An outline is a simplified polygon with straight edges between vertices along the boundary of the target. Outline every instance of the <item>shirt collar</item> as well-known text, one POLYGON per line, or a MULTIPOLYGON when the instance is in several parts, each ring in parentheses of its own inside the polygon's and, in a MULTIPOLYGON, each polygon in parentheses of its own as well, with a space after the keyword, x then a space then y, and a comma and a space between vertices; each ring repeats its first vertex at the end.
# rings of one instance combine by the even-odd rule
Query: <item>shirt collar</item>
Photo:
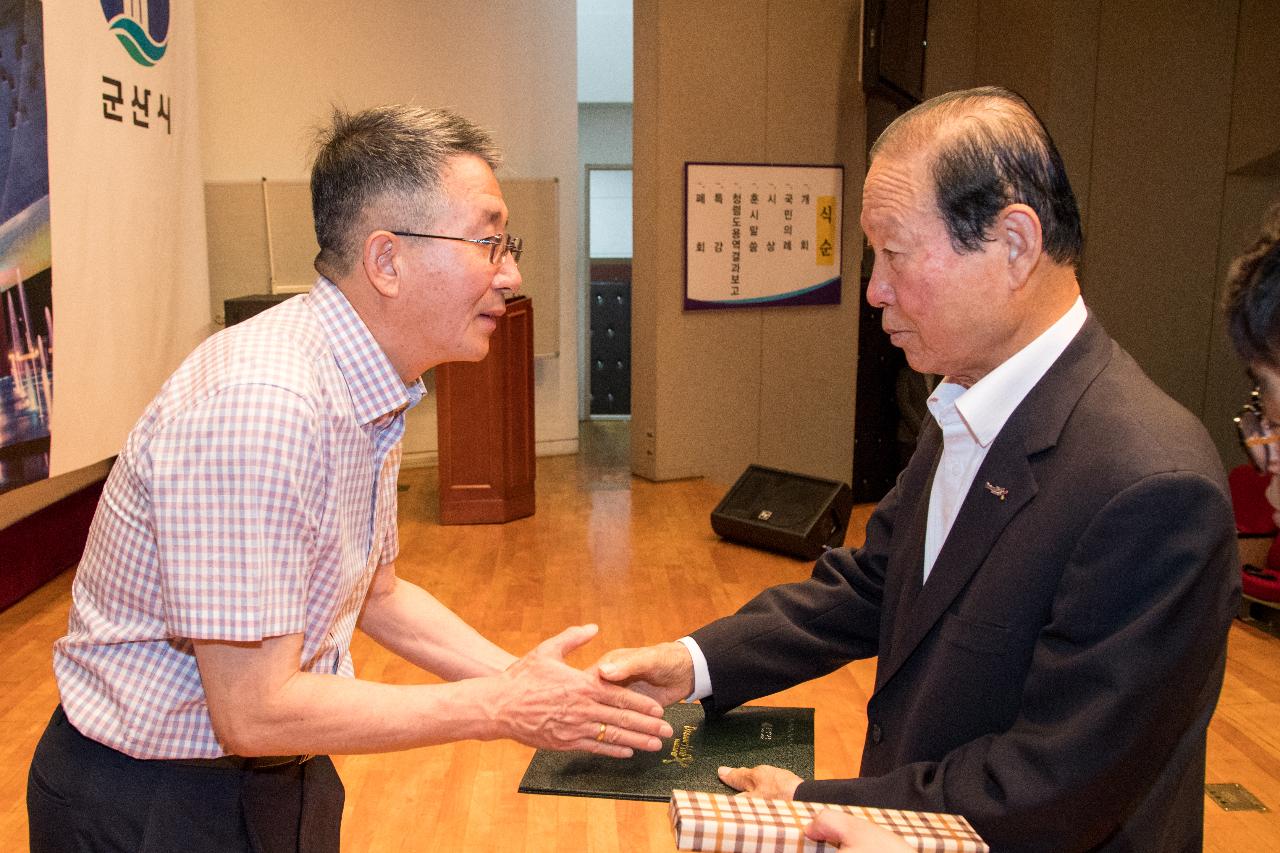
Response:
POLYGON ((321 275, 306 297, 327 337, 337 365, 347 383, 357 422, 367 424, 397 415, 420 402, 425 392, 421 378, 406 386, 369 330, 346 298, 333 282, 321 275))
MULTIPOLYGON (((966 390, 954 392, 954 405, 976 441, 983 447, 989 446, 1017 407, 1064 351, 1085 323, 1088 311, 1079 295, 1070 309, 1043 333, 966 390)), ((938 388, 954 384, 944 381, 938 388)))

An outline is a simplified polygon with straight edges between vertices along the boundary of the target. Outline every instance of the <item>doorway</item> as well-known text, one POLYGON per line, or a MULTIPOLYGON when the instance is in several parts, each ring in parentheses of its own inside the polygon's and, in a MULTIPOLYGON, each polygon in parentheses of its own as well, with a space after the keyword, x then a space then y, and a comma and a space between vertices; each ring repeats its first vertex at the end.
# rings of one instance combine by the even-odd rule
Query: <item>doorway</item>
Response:
POLYGON ((631 336, 632 186, 632 171, 630 165, 587 165, 586 170, 586 249, 589 277, 587 300, 588 326, 586 400, 585 408, 589 418, 624 418, 630 415, 631 336))

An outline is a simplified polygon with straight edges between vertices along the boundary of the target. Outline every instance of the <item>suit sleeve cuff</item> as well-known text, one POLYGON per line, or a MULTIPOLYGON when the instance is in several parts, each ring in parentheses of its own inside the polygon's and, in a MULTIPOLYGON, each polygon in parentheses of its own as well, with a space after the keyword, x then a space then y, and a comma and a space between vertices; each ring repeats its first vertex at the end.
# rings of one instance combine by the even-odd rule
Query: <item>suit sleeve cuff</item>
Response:
POLYGON ((830 779, 826 780, 805 780, 796 789, 793 795, 793 800, 802 801, 850 805, 868 805, 857 796, 857 787, 856 780, 846 779, 830 779))

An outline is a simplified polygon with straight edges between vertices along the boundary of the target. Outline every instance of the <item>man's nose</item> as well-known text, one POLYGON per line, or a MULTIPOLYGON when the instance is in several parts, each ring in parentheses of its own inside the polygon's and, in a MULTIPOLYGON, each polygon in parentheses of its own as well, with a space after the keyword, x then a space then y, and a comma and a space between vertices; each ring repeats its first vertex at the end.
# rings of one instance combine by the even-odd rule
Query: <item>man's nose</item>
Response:
POLYGON ((498 273, 494 278, 494 288, 509 290, 513 292, 518 291, 522 284, 522 276, 517 264, 511 255, 507 254, 500 263, 498 273))
POLYGON ((873 268, 868 284, 866 299, 871 306, 881 308, 892 302, 893 291, 885 277, 879 270, 879 264, 876 264, 873 268))

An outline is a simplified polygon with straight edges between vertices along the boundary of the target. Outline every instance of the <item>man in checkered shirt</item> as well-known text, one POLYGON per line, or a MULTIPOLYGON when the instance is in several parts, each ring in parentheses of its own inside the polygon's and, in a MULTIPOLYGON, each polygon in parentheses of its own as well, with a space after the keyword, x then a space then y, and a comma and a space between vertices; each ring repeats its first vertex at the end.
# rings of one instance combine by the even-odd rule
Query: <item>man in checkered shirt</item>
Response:
POLYGON ((385 107, 349 115, 339 112, 321 137, 311 179, 321 275, 311 291, 208 339, 170 378, 130 434, 106 485, 76 579, 67 635, 54 646, 61 701, 32 759, 28 790, 32 850, 336 850, 344 791, 327 754, 397 750, 461 739, 511 738, 541 748, 586 750, 615 757, 656 749, 670 732, 655 701, 567 666, 562 655, 590 640, 595 626, 572 627, 519 659, 487 640, 423 589, 397 577, 396 487, 405 411, 423 397, 421 374, 438 363, 483 359, 508 293, 520 286, 520 241, 506 234, 507 209, 492 170, 500 157, 488 135, 457 115, 413 107, 385 107), (394 686, 355 678, 349 648, 356 624, 382 646, 451 683, 394 686))

